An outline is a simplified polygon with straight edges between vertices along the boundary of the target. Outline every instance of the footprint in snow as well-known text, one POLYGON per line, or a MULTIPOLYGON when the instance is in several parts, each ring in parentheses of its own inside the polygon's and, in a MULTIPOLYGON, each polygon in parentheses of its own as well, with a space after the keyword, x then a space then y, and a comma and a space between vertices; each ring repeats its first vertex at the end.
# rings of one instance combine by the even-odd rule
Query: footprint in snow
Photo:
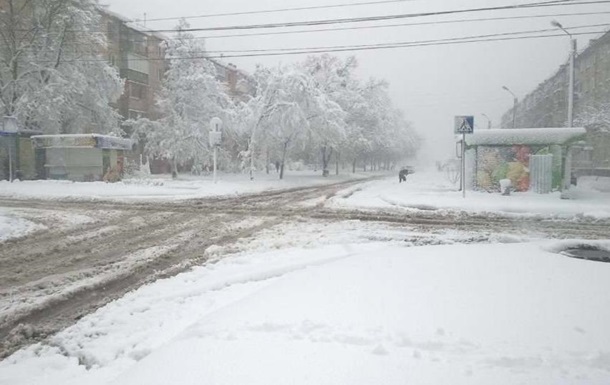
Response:
POLYGON ((385 347, 381 344, 379 344, 373 349, 372 354, 376 355, 380 355, 380 356, 384 355, 388 355, 389 353, 385 347))

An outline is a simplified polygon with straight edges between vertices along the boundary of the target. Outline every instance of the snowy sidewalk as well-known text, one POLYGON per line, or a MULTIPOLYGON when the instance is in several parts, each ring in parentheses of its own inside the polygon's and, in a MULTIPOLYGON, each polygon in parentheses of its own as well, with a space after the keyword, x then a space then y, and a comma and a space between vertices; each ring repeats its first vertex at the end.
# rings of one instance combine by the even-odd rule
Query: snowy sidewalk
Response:
POLYGON ((499 193, 492 193, 468 191, 465 200, 457 186, 450 183, 443 174, 435 171, 420 171, 408 176, 406 183, 399 183, 397 176, 378 181, 374 181, 339 192, 326 206, 333 208, 342 208, 418 210, 425 210, 442 216, 449 211, 463 211, 481 214, 498 214, 518 217, 522 216, 569 219, 576 217, 586 217, 594 219, 610 219, 610 193, 604 193, 584 188, 574 188, 575 199, 561 199, 559 192, 543 195, 532 193, 514 193, 509 196, 503 196, 499 193))
POLYGON ((65 199, 85 201, 107 200, 118 201, 167 201, 218 196, 236 195, 299 187, 329 184, 354 179, 362 179, 377 175, 373 173, 361 173, 353 174, 346 172, 338 176, 332 175, 326 178, 321 176, 321 172, 305 171, 287 171, 284 180, 279 180, 277 174, 256 174, 254 182, 250 180, 248 174, 220 174, 217 183, 213 183, 212 176, 204 176, 198 177, 187 175, 180 175, 179 179, 173 180, 168 176, 155 176, 143 179, 128 179, 119 183, 87 182, 53 181, 49 180, 16 182, 0 181, 0 198, 23 199, 45 199, 52 200, 65 199))
POLYGON ((22 350, 0 363, 0 384, 147 384, 315 384, 511 384, 517 383, 606 385, 610 368, 610 298, 606 295, 610 278, 610 264, 574 259, 552 252, 559 247, 556 241, 547 243, 435 246, 410 248, 380 244, 330 246, 314 249, 294 249, 231 257, 178 276, 150 284, 105 307, 52 338, 50 346, 38 345, 22 350))

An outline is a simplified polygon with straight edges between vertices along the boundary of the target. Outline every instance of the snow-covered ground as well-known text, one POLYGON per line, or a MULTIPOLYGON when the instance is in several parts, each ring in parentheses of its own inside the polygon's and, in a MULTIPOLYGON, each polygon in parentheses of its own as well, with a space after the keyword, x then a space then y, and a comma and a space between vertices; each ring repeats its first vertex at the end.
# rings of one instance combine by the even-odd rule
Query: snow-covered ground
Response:
POLYGON ((0 363, 0 384, 32 384, 214 384, 446 384, 606 384, 610 373, 610 296, 610 264, 574 259, 555 253, 567 244, 548 241, 533 243, 409 247, 385 243, 329 245, 310 249, 296 248, 250 254, 245 252, 144 287, 110 304, 52 338, 50 345, 36 345, 18 352, 0 363))
MULTIPOLYGON (((589 178, 581 178, 581 185, 570 192, 571 199, 562 199, 559 192, 543 195, 532 193, 514 193, 508 197, 493 193, 469 191, 465 200, 454 184, 449 182, 442 172, 423 170, 408 176, 407 183, 398 183, 398 179, 393 173, 385 179, 368 182, 343 190, 328 201, 324 196, 306 203, 312 206, 323 204, 330 208, 424 210, 434 214, 442 215, 448 211, 463 211, 482 214, 498 214, 512 216, 538 216, 558 218, 586 217, 593 218, 610 218, 610 183, 589 178)), ((218 183, 214 184, 209 176, 204 177, 182 176, 177 181, 167 177, 152 179, 133 179, 113 184, 100 182, 78 183, 63 181, 31 181, 10 183, 0 180, 0 198, 26 199, 30 198, 45 199, 67 199, 85 201, 105 200, 120 201, 166 201, 254 193, 270 190, 334 183, 347 180, 369 177, 372 173, 344 174, 325 178, 312 171, 290 171, 283 181, 277 180, 277 174, 259 174, 253 182, 245 175, 228 174, 220 176, 218 183)))
POLYGON ((42 229, 43 226, 27 220, 16 214, 14 211, 0 208, 0 242, 10 239, 22 237, 38 229, 42 229))
POLYGON ((127 201, 140 200, 172 200, 253 193, 269 190, 334 183, 351 179, 365 178, 374 175, 370 173, 353 174, 346 172, 338 176, 322 177, 321 172, 307 171, 287 171, 284 179, 279 181, 277 173, 266 174, 262 173, 256 174, 254 182, 250 180, 248 174, 219 174, 217 183, 213 183, 212 176, 202 176, 180 175, 180 179, 172 180, 170 176, 165 175, 139 179, 130 179, 117 183, 91 182, 50 181, 27 181, 10 183, 6 181, 0 181, 0 198, 25 199, 31 198, 44 199, 99 200, 127 201))
POLYGON ((488 213, 516 216, 539 216, 559 218, 583 217, 598 218, 610 218, 610 193, 596 187, 601 185, 588 179, 581 187, 572 188, 571 194, 574 199, 562 199, 559 192, 541 195, 532 192, 522 193, 514 193, 509 196, 503 196, 499 193, 492 193, 468 191, 465 200, 456 185, 449 182, 443 173, 423 170, 408 176, 406 183, 399 183, 397 176, 378 181, 369 182, 363 185, 349 188, 337 194, 327 205, 334 208, 398 209, 405 210, 425 210, 441 214, 449 210, 458 210, 483 214, 488 213))

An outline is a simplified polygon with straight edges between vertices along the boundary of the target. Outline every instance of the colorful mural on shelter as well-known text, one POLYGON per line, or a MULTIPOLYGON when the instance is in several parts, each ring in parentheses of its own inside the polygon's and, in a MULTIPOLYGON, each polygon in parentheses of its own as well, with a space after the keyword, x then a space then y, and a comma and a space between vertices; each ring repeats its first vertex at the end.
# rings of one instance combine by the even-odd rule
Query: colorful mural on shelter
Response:
MULTIPOLYGON (((561 159, 556 149, 552 148, 557 146, 537 146, 516 145, 499 147, 493 146, 479 146, 477 150, 477 188, 488 191, 495 191, 499 189, 499 181, 503 179, 510 179, 515 190, 521 192, 528 191, 530 187, 530 178, 529 163, 531 155, 536 155, 554 153, 558 155, 553 158, 561 159)), ((559 188, 561 181, 561 162, 555 162, 553 169, 553 188, 559 188)))

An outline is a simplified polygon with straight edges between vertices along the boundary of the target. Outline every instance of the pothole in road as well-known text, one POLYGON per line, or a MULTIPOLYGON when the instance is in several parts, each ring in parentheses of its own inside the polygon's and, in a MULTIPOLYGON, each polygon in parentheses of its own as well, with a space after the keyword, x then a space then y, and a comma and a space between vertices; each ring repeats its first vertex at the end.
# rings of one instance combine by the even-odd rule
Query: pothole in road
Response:
POLYGON ((587 245, 582 245, 582 246, 571 248, 566 249, 560 252, 560 253, 569 257, 576 258, 593 261, 610 263, 610 251, 602 249, 598 247, 587 245))

